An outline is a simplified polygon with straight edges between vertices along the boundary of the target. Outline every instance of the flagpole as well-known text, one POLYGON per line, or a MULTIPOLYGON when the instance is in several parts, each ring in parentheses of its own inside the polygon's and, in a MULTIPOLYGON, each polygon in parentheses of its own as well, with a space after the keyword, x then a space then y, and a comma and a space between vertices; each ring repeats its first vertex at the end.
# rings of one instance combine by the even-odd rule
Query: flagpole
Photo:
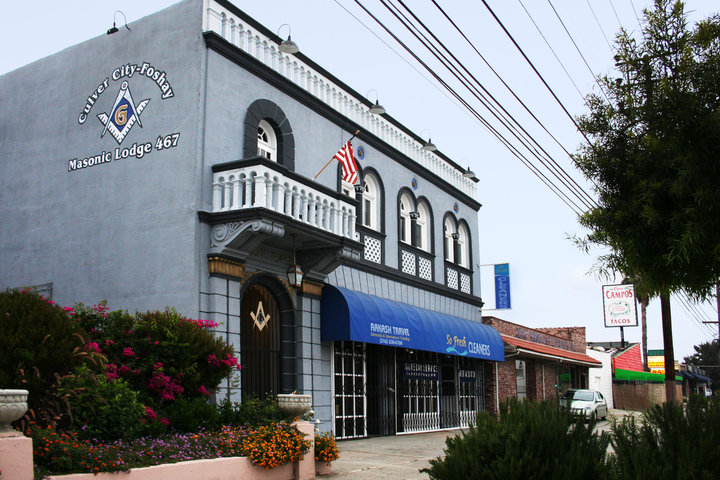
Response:
MULTIPOLYGON (((318 173, 314 176, 312 180, 314 181, 334 159, 334 155, 318 173)), ((346 142, 346 143, 350 141, 356 137, 360 132, 360 130, 357 130, 346 142)))

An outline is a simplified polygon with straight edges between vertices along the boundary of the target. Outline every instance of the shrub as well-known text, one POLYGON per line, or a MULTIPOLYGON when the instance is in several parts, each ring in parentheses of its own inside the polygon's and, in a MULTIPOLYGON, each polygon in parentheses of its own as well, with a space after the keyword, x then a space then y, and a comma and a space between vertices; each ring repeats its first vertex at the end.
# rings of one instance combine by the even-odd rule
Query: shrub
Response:
POLYGON ((60 393, 73 392, 68 395, 71 412, 71 421, 68 428, 77 430, 79 439, 98 439, 105 440, 128 439, 141 435, 144 429, 143 418, 146 412, 145 407, 138 401, 138 393, 130 388, 126 381, 119 379, 111 382, 105 375, 93 373, 86 367, 80 367, 74 374, 63 379, 60 385, 60 393))
POLYGON ((29 289, 0 291, 0 377, 0 384, 5 388, 21 388, 29 391, 27 417, 32 418, 45 425, 54 425, 67 412, 68 404, 55 391, 61 377, 71 372, 75 367, 90 363, 99 369, 103 358, 95 352, 86 350, 87 336, 77 321, 71 317, 72 309, 64 309, 29 289))
POLYGON ((92 344, 108 358, 106 375, 111 379, 122 378, 141 394, 140 398, 144 403, 157 409, 181 397, 188 399, 199 398, 209 398, 222 380, 230 375, 234 369, 240 369, 231 346, 208 330, 217 325, 213 322, 186 318, 172 309, 133 314, 121 311, 108 312, 107 306, 102 302, 91 307, 78 304, 75 308, 77 318, 92 337, 92 344))
POLYGON ((444 458, 438 458, 430 461, 431 467, 421 470, 428 473, 431 479, 446 480, 455 480, 463 478, 504 480, 511 479, 561 479, 574 478, 595 479, 604 478, 604 461, 609 440, 606 434, 596 435, 592 432, 597 422, 593 419, 573 423, 567 411, 547 402, 520 401, 512 399, 501 403, 499 419, 486 412, 479 412, 476 424, 460 436, 447 438, 444 458))
POLYGON ((289 424, 284 423, 276 425, 264 425, 248 432, 242 440, 241 449, 243 454, 249 457, 253 464, 261 466, 266 469, 270 469, 280 465, 301 460, 310 448, 310 441, 304 438, 305 435, 289 424))
POLYGON ((276 399, 272 396, 267 396, 262 399, 252 396, 239 403, 233 403, 226 399, 218 403, 218 410, 220 417, 220 423, 226 425, 240 425, 255 426, 276 424, 290 419, 280 410, 276 399))
POLYGON ((36 471, 36 477, 42 478, 46 475, 82 472, 120 471, 128 469, 127 465, 120 459, 118 449, 111 446, 101 445, 94 445, 88 442, 79 440, 74 434, 60 432, 49 426, 43 428, 32 423, 26 433, 33 440, 33 459, 36 471))
POLYGON ((166 407, 164 412, 169 419, 171 419, 172 429, 178 432, 196 432, 205 429, 211 430, 220 428, 222 424, 217 406, 202 398, 185 399, 181 397, 166 407))
POLYGON ((315 460, 321 462, 327 463, 328 465, 339 458, 339 449, 338 449, 335 437, 329 433, 315 436, 315 460))
POLYGON ((610 456, 609 465, 616 478, 631 479, 687 479, 700 480, 720 478, 720 464, 716 461, 720 453, 720 403, 715 399, 709 401, 702 396, 691 396, 686 406, 668 403, 651 407, 644 413, 642 421, 638 424, 633 417, 625 418, 623 422, 614 425, 612 445, 616 455, 610 456))

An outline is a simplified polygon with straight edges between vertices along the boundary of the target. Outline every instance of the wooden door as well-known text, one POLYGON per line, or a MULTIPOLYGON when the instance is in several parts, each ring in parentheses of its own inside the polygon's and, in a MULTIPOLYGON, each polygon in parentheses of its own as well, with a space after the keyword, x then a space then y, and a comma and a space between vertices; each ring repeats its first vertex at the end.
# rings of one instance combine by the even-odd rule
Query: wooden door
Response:
POLYGON ((269 290, 260 285, 252 285, 246 289, 241 302, 241 362, 242 366, 241 377, 242 398, 246 399, 252 396, 263 398, 269 394, 274 395, 279 393, 280 375, 280 315, 277 302, 269 290))

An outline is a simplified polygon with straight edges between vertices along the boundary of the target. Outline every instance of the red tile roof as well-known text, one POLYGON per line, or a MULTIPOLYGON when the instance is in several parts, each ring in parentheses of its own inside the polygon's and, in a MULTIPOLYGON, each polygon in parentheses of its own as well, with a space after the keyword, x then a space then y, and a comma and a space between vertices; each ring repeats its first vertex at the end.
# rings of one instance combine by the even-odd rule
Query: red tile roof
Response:
POLYGON ((505 342, 519 348, 542 354, 561 358, 567 360, 598 365, 602 365, 602 363, 585 354, 574 352, 552 347, 545 345, 504 335, 501 336, 505 342))

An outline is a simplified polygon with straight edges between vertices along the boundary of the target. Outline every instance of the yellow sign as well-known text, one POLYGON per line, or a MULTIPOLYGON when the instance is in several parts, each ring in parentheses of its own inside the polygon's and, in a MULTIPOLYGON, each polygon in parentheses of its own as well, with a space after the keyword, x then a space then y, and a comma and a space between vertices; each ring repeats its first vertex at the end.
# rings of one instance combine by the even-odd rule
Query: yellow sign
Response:
POLYGON ((257 310, 255 313, 251 312, 250 315, 253 320, 254 324, 260 332, 266 326, 271 317, 270 315, 266 315, 263 308, 262 301, 259 301, 257 310))

